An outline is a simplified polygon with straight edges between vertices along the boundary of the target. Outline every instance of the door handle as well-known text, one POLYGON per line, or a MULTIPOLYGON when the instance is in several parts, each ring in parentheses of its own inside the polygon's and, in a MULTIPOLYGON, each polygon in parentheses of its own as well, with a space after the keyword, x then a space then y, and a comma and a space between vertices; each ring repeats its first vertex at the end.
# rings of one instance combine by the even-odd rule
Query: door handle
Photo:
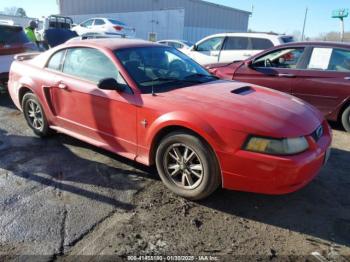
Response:
POLYGON ((296 76, 293 74, 287 74, 281 73, 277 75, 279 76, 277 77, 281 77, 292 78, 296 76))
POLYGON ((344 80, 346 80, 350 81, 350 77, 344 77, 344 80))
POLYGON ((66 84, 62 83, 59 83, 58 86, 58 88, 64 90, 68 88, 66 84))
POLYGON ((242 56, 249 57, 253 55, 245 53, 246 54, 242 54, 244 55, 242 56))

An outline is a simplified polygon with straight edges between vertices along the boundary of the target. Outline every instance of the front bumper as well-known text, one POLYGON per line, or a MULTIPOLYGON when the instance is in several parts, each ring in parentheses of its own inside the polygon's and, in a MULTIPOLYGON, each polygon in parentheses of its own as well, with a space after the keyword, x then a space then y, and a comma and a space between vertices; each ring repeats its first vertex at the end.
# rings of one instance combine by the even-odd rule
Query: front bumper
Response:
POLYGON ((231 155, 223 153, 218 153, 222 169, 223 187, 227 189, 243 191, 266 194, 286 194, 296 191, 311 182, 325 164, 331 143, 331 129, 325 121, 323 125, 325 131, 322 137, 316 142, 311 136, 307 137, 310 147, 307 152, 292 156, 275 156, 251 152, 240 150, 231 155))

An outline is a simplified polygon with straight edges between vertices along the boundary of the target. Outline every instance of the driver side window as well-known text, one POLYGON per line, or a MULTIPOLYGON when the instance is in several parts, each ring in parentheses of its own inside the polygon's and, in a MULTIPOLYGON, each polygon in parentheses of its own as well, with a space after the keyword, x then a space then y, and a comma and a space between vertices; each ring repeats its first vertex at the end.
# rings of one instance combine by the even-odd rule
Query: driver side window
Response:
POLYGON ((201 52, 212 51, 220 51, 224 40, 224 37, 216 37, 209 39, 201 43, 197 46, 197 51, 201 52))
POLYGON ((261 57, 256 59, 253 64, 254 67, 276 68, 278 68, 296 69, 301 59, 304 52, 304 48, 289 48, 287 49, 280 49, 276 51, 267 54, 261 57))

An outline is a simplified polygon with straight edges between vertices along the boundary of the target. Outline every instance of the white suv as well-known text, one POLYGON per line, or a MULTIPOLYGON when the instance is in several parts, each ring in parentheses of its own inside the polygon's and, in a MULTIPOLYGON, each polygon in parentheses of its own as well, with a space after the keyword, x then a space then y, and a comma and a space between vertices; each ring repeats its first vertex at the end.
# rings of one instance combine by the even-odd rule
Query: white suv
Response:
POLYGON ((294 41, 292 36, 272 34, 268 33, 223 33, 209 36, 201 40, 188 50, 185 53, 200 64, 205 65, 215 63, 229 63, 235 61, 242 61, 264 50, 275 46, 294 41))

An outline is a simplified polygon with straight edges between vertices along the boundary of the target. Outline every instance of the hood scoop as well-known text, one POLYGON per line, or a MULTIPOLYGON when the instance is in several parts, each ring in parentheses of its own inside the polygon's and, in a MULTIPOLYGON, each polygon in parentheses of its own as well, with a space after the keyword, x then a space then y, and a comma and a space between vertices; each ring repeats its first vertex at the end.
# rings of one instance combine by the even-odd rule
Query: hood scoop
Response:
POLYGON ((255 92, 255 90, 250 86, 246 86, 242 87, 232 90, 231 93, 244 96, 244 95, 248 95, 255 92))

